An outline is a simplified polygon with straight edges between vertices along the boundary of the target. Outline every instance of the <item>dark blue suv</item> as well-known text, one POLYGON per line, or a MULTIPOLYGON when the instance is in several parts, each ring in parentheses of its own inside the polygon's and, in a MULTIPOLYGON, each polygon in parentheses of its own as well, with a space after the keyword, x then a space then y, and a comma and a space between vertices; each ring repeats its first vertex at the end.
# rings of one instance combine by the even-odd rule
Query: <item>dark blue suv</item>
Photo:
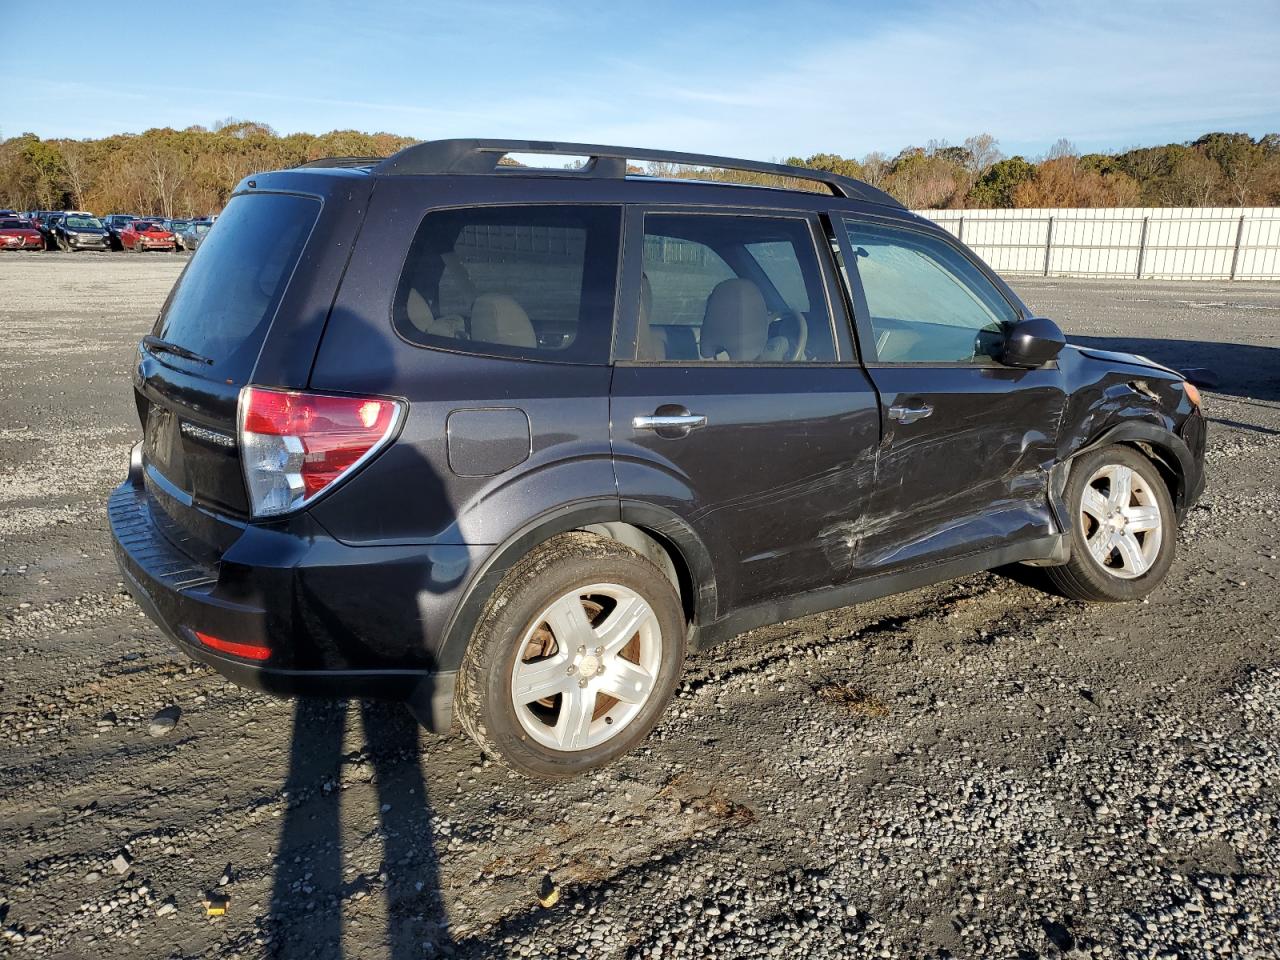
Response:
POLYGON ((461 140, 420 143, 386 160, 336 159, 245 179, 189 264, 139 348, 132 381, 144 437, 108 507, 119 561, 134 597, 183 650, 237 682, 278 694, 401 698, 430 729, 447 730, 455 717, 486 751, 529 776, 564 777, 612 760, 644 738, 668 703, 689 650, 764 624, 1015 562, 1046 566, 1057 587, 1078 600, 1131 600, 1148 594, 1170 569, 1178 523, 1203 488, 1204 423, 1196 389, 1181 375, 1139 357, 1071 346, 955 238, 869 185, 819 171, 662 151, 541 142, 461 140), (732 171, 776 186, 635 176, 628 160, 732 171), (555 169, 498 163, 506 154, 584 156, 581 166, 555 169))

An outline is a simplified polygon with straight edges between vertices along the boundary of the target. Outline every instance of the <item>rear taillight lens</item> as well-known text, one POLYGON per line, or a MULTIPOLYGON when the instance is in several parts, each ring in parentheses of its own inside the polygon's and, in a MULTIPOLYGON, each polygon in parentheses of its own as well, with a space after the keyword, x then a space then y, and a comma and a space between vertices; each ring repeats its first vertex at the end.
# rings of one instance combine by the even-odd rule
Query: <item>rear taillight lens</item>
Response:
POLYGON ((253 517, 275 516, 299 509, 371 458, 393 438, 402 418, 405 404, 393 399, 329 395, 245 386, 239 397, 239 447, 253 517))

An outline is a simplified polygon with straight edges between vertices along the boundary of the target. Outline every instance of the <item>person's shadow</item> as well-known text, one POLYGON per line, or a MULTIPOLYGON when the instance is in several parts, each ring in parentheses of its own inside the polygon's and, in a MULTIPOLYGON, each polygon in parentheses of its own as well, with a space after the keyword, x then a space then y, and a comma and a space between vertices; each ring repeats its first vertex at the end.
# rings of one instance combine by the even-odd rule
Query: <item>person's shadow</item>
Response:
MULTIPOLYGON (((390 960, 448 955, 453 952, 432 834, 432 813, 420 765, 419 725, 402 704, 364 701, 360 705, 364 750, 344 755, 343 739, 349 711, 346 701, 298 700, 295 707, 285 810, 276 857, 276 871, 266 930, 270 957, 309 960, 343 956, 343 913, 346 903, 366 895, 384 894, 387 922, 385 936, 390 960), (342 814, 344 787, 369 779, 375 788, 379 830, 366 841, 382 843, 382 858, 376 867, 343 860, 342 814)), ((363 927, 354 935, 367 943, 377 932, 363 927)))
MULTIPOLYGON (((271 904, 261 930, 269 956, 286 960, 321 960, 344 956, 344 933, 361 944, 360 954, 378 953, 377 943, 385 940, 390 960, 454 955, 457 947, 450 934, 433 837, 432 810, 421 768, 420 726, 403 703, 360 701, 363 749, 343 752, 349 701, 299 699, 294 711, 285 809, 277 851, 271 904), (365 818, 347 816, 348 850, 343 849, 343 797, 363 794, 360 785, 373 783, 378 827, 358 835, 365 818), (343 913, 364 914, 356 903, 368 897, 385 899, 386 936, 363 923, 344 932, 343 913), (370 845, 381 845, 381 861, 373 863, 365 853, 370 845)), ((354 622, 329 609, 322 597, 299 587, 300 622, 331 662, 343 663, 364 655, 358 649, 375 647, 400 659, 396 666, 428 670, 435 664, 420 604, 455 590, 469 572, 466 562, 400 565, 385 571, 383 595, 354 622)), ((401 442, 385 451, 382 478, 412 488, 423 528, 449 532, 456 520, 439 463, 433 463, 415 446, 401 442)), ((363 339, 359 350, 344 356, 346 370, 356 369, 361 391, 392 396, 408 396, 412 373, 397 369, 397 355, 387 346, 388 332, 363 339)), ((350 324, 354 330, 367 329, 374 320, 338 309, 329 317, 330 326, 350 324)), ((431 680, 428 673, 413 694, 430 704, 431 680)))

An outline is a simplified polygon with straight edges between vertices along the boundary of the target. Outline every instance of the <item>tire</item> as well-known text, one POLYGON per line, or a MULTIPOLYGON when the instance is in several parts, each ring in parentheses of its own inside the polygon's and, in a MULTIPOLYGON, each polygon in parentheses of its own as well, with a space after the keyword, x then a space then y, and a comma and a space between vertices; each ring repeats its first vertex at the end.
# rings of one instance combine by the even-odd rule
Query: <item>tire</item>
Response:
POLYGON ((458 674, 455 709, 465 732, 490 756, 524 776, 561 781, 609 763, 629 751, 647 736, 669 703, 683 668, 687 626, 676 587, 653 563, 616 541, 583 532, 570 532, 554 537, 522 559, 508 572, 487 604, 471 638, 458 674), (517 680, 529 695, 541 691, 547 696, 518 703, 517 680), (618 699, 606 691, 627 692, 632 698, 618 699))
POLYGON ((1139 600, 1153 591, 1164 579, 1174 559, 1177 529, 1174 507, 1168 486, 1152 461, 1134 448, 1115 444, 1083 455, 1074 461, 1064 494, 1072 515, 1071 558, 1066 565, 1044 568, 1054 585, 1071 599, 1092 602, 1118 602, 1139 600))

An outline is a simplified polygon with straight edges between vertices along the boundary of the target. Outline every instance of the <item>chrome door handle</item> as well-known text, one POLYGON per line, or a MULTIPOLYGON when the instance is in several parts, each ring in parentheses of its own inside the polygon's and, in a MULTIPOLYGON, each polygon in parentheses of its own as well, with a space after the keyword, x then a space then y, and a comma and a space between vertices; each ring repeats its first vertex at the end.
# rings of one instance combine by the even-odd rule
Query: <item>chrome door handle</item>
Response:
POLYGON ((672 429, 689 430, 704 427, 708 421, 705 415, 688 414, 684 415, 645 415, 633 417, 632 425, 635 430, 649 430, 672 429))
POLYGON ((904 424, 909 424, 928 417, 933 413, 933 407, 927 404, 917 407, 911 407, 896 405, 890 407, 889 412, 890 418, 904 424))

